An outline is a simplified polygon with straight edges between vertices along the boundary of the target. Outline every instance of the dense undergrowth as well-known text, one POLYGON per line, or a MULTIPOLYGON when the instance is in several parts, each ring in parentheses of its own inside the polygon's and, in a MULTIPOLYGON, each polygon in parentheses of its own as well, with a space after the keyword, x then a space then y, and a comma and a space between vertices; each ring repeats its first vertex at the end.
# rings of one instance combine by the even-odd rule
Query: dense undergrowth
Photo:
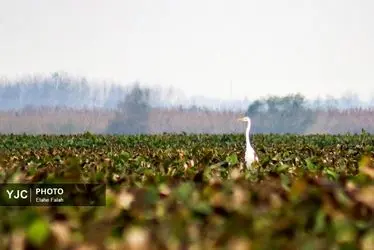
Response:
POLYGON ((251 139, 261 161, 250 170, 244 168, 244 135, 208 135, 102 136, 87 134, 68 136, 46 136, 0 135, 0 183, 59 183, 64 182, 105 183, 107 187, 106 207, 0 207, 0 249, 81 249, 85 246, 89 249, 343 249, 374 249, 374 136, 367 134, 337 136, 325 135, 298 136, 294 135, 255 135, 251 139))

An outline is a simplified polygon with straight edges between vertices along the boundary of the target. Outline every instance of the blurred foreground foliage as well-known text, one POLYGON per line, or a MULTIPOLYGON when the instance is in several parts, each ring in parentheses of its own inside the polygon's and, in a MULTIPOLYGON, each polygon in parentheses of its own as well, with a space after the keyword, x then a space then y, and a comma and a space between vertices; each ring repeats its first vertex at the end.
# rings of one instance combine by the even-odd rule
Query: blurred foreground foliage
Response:
POLYGON ((87 133, 73 136, 40 136, 0 135, 0 179, 1 183, 28 182, 98 182, 107 184, 107 203, 105 207, 0 207, 0 249, 306 249, 374 249, 374 136, 367 134, 337 136, 323 135, 300 136, 292 135, 256 135, 251 138, 261 162, 250 170, 244 168, 243 162, 244 148, 244 135, 170 135, 98 136, 87 133))

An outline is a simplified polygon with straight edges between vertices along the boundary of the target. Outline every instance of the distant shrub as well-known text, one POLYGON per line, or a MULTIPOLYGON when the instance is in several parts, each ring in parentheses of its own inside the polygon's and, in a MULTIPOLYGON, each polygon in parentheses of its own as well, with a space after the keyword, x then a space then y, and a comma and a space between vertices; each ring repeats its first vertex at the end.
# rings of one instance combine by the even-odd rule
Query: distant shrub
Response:
POLYGON ((107 129, 107 133, 114 134, 143 134, 148 132, 148 125, 149 115, 151 108, 149 101, 150 101, 150 89, 146 88, 141 88, 137 82, 133 87, 131 91, 125 96, 124 101, 119 102, 117 109, 114 119, 109 122, 107 129))
POLYGON ((315 117, 315 111, 306 107, 306 102, 304 96, 297 94, 295 95, 288 95, 283 97, 271 96, 265 99, 255 100, 248 108, 247 113, 253 120, 253 133, 304 133, 310 125, 313 124, 315 117))

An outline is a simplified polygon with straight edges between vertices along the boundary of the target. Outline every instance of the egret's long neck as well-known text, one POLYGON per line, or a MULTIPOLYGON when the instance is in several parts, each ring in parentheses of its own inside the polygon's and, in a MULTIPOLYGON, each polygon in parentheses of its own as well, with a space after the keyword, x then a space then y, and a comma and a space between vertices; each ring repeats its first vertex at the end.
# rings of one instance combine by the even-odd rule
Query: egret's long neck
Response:
POLYGON ((245 134, 246 138, 246 143, 247 147, 252 146, 250 145, 249 134, 251 126, 251 122, 249 121, 247 125, 246 132, 246 136, 245 134))

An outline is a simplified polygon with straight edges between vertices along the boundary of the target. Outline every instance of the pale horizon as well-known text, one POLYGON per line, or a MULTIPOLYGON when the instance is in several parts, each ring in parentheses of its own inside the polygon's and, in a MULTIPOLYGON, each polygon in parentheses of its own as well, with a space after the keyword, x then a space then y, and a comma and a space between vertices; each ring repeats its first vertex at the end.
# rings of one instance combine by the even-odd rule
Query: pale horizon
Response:
POLYGON ((0 0, 0 76, 9 78, 31 74, 47 74, 61 71, 99 81, 105 80, 122 84, 130 84, 136 81, 151 86, 171 87, 182 91, 187 96, 204 96, 208 98, 242 100, 246 98, 251 100, 270 95, 283 95, 291 93, 300 93, 310 99, 329 95, 338 98, 347 93, 357 93, 362 101, 374 98, 374 89, 371 84, 374 80, 374 35, 373 22, 374 2, 368 1, 284 1, 269 0, 263 1, 192 1, 184 2, 167 0, 153 1, 149 0, 135 1, 92 1, 22 0, 8 1, 0 0))

